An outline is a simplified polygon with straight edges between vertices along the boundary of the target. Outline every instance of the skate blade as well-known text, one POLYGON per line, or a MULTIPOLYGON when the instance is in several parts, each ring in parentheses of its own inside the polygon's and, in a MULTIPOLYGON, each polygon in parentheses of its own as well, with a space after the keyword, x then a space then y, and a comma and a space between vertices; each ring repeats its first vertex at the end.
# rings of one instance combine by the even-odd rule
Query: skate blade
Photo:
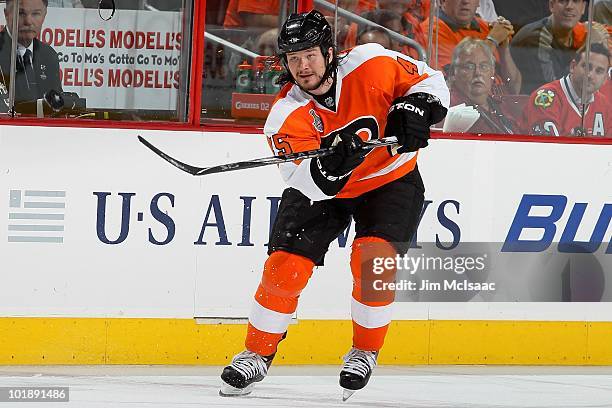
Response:
POLYGON ((356 390, 343 389, 342 401, 344 402, 348 400, 356 391, 356 390))
POLYGON ((225 397, 240 397, 249 395, 252 391, 254 384, 251 384, 244 388, 237 388, 225 383, 223 383, 219 391, 219 395, 225 397))

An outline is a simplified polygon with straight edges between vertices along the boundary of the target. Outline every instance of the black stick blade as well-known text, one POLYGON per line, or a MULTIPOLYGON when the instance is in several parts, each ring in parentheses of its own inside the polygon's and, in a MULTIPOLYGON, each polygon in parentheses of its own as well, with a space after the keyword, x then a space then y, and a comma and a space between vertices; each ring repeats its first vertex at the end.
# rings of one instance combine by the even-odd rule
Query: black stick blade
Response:
POLYGON ((171 164, 180 169, 190 174, 194 175, 198 175, 202 171, 206 169, 204 168, 196 167, 182 162, 170 156, 159 149, 153 145, 141 136, 138 136, 139 141, 159 156, 171 164))

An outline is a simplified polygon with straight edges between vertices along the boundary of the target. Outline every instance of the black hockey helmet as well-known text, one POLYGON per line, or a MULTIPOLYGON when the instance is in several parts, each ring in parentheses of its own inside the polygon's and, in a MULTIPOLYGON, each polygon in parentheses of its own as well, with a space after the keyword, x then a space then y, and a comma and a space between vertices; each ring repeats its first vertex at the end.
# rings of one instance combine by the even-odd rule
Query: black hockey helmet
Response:
POLYGON ((316 10, 313 10, 307 13, 295 14, 291 14, 283 25, 279 32, 278 39, 278 47, 280 56, 284 56, 286 53, 304 50, 319 45, 325 54, 329 47, 333 47, 332 28, 326 20, 323 14, 316 10))
POLYGON ((294 13, 290 15, 279 31, 278 40, 279 57, 284 66, 286 71, 280 78, 279 83, 283 84, 287 82, 297 83, 288 69, 286 55, 287 53, 299 51, 314 47, 319 46, 325 60, 326 70, 319 84, 323 83, 330 77, 335 78, 338 62, 337 51, 333 41, 332 33, 332 29, 322 13, 316 10, 313 10, 307 13, 296 14, 294 13), (329 60, 329 48, 332 47, 331 62, 329 60))

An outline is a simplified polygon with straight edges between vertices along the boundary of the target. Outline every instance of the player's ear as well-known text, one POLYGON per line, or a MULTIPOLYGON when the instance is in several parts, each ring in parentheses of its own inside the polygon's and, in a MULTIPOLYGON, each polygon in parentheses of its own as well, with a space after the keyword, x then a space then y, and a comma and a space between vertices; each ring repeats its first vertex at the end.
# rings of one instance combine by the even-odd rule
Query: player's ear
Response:
POLYGON ((578 63, 576 59, 577 58, 573 58, 570 63, 569 70, 570 74, 574 74, 573 73, 575 69, 578 64, 578 63))

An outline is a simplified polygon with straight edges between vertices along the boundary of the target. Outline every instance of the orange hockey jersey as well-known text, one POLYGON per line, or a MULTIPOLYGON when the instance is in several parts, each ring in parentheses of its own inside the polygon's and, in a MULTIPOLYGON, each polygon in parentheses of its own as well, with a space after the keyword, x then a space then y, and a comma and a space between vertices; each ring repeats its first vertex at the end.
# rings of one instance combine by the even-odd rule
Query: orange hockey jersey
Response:
POLYGON ((524 121, 523 125, 525 133, 532 134, 542 134, 556 136, 603 136, 612 137, 612 107, 606 95, 599 91, 594 94, 585 112, 584 123, 582 123, 580 97, 572 86, 568 75, 558 80, 554 81, 544 85, 532 93, 524 112, 524 121))
MULTIPOLYGON (((396 98, 418 92, 424 92, 438 97, 447 109, 449 104, 449 92, 441 72, 433 70, 423 62, 415 60, 400 53, 386 49, 379 45, 371 43, 362 45, 346 51, 347 55, 339 64, 336 86, 336 112, 320 104, 310 95, 293 84, 287 84, 281 91, 272 107, 264 128, 264 132, 274 153, 278 155, 320 148, 321 139, 332 133, 336 133, 342 130, 357 134, 364 140, 376 139, 383 136, 389 107, 396 98)), ((384 148, 371 150, 363 163, 354 170, 346 184, 335 197, 342 198, 355 197, 401 177, 413 170, 416 164, 417 152, 392 155, 384 148)), ((279 166, 280 172, 287 185, 295 188, 314 201, 334 198, 325 194, 315 183, 310 172, 310 158, 306 160, 284 163, 279 166)))

